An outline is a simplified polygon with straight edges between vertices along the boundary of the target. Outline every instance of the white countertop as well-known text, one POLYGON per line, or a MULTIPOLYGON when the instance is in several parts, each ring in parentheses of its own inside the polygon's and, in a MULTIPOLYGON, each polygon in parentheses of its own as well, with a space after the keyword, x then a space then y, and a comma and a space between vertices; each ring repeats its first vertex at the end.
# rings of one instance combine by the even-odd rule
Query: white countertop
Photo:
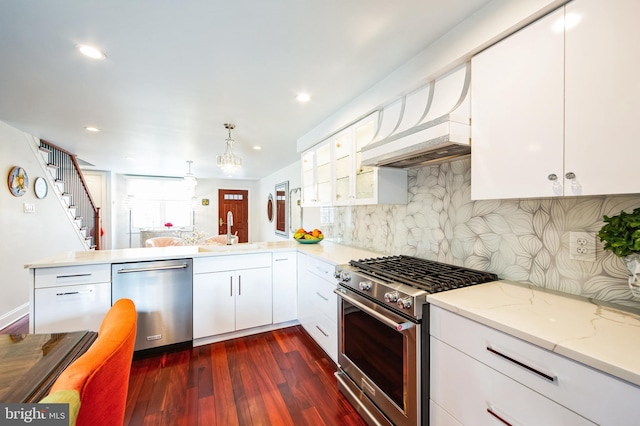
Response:
POLYGON ((183 246, 148 248, 139 248, 70 252, 39 260, 26 264, 24 268, 40 268, 110 263, 116 263, 183 258, 191 258, 226 255, 235 255, 264 252, 290 251, 295 250, 311 255, 335 264, 349 263, 349 260, 383 256, 383 254, 326 241, 315 244, 301 244, 292 240, 278 242, 242 243, 229 246, 183 246))
POLYGON ((640 386, 640 315, 613 307, 575 296, 560 294, 531 286, 505 281, 497 281, 430 295, 426 299, 433 304, 506 333, 640 386))

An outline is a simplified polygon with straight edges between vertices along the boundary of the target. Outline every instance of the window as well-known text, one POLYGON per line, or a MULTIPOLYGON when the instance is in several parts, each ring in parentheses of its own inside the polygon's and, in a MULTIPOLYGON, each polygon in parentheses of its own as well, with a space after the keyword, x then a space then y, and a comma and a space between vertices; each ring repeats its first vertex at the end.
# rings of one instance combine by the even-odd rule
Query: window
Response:
POLYGON ((126 194, 132 198, 131 208, 132 228, 159 228, 164 227, 166 223, 170 223, 176 228, 180 228, 192 226, 193 210, 193 202, 182 179, 127 176, 126 181, 126 194))

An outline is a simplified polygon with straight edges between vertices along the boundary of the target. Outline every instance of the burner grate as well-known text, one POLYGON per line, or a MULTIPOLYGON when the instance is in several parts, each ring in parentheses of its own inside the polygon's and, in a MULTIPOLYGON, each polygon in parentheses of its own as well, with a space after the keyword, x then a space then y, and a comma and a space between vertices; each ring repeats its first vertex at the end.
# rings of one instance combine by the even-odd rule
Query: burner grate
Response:
POLYGON ((376 276, 422 289, 431 293, 453 289, 498 280, 497 275, 486 272, 410 256, 400 255, 349 261, 351 265, 376 276))

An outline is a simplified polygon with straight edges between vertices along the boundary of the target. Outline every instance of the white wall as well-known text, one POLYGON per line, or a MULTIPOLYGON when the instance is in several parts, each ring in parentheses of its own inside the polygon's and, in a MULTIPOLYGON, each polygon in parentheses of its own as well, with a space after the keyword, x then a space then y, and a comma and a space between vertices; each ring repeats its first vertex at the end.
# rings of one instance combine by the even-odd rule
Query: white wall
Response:
MULTIPOLYGON (((259 234, 256 241, 281 241, 286 238, 275 234, 275 207, 274 210, 274 220, 269 222, 267 214, 267 204, 269 193, 273 196, 275 201, 275 185, 287 181, 289 182, 289 192, 293 189, 301 187, 301 161, 296 162, 262 179, 258 183, 258 192, 255 216, 259 230, 259 234)), ((293 234, 289 231, 289 240, 293 234)))
POLYGON ((63 207, 53 192, 52 181, 49 182, 49 195, 43 199, 36 199, 33 190, 33 181, 40 176, 47 177, 47 173, 29 144, 38 144, 37 139, 0 121, 0 164, 5 188, 0 189, 0 234, 4 242, 0 247, 0 269, 2 276, 0 283, 0 329, 28 312, 30 277, 29 270, 24 269, 24 265, 40 259, 70 251, 79 251, 84 249, 80 240, 75 233, 63 207), (9 190, 7 184, 7 177, 14 166, 19 166, 25 169, 30 182, 27 193, 20 197, 14 197, 9 190), (23 203, 35 204, 35 213, 23 213, 23 203))

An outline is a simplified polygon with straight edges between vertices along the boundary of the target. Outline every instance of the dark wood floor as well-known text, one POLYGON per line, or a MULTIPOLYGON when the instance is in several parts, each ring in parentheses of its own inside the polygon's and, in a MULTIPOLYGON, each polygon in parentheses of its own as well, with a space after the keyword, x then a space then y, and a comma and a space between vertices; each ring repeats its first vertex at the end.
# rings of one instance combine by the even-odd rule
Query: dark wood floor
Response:
MULTIPOLYGON (((240 425, 366 425, 364 421, 338 391, 334 373, 336 366, 299 325, 279 330, 194 348, 188 348, 155 355, 135 356, 132 366, 124 425, 217 425, 221 426, 240 425)), ((0 331, 4 333, 28 333, 28 317, 0 331)))
POLYGON ((125 424, 135 425, 366 425, 362 419, 338 391, 334 375, 335 365, 299 325, 275 331, 141 359, 134 360, 132 367, 125 424))

